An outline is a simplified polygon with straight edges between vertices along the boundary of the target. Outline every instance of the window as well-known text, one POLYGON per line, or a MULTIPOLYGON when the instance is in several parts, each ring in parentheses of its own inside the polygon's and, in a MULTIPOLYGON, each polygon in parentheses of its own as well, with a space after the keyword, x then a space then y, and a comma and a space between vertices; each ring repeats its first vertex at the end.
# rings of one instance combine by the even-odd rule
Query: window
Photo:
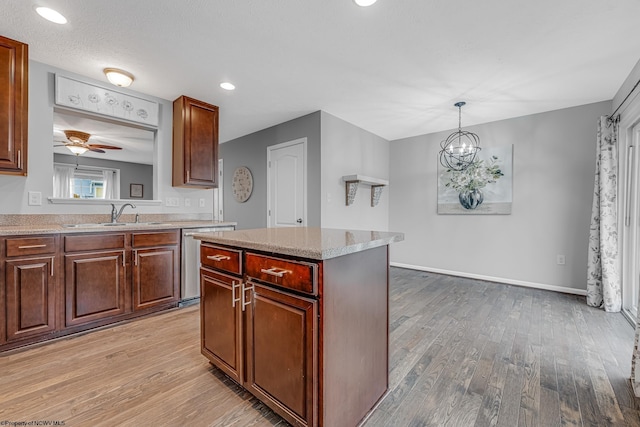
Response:
POLYGON ((93 167, 74 168, 73 166, 60 164, 56 164, 54 170, 54 197, 67 198, 94 199, 118 199, 120 195, 119 186, 119 170, 93 167))

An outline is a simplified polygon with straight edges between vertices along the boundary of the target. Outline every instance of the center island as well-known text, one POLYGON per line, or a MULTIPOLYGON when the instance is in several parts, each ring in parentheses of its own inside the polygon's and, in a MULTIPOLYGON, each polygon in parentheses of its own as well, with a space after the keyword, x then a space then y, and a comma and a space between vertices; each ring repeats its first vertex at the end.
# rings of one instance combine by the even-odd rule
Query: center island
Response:
POLYGON ((193 237, 202 241, 200 255, 201 317, 201 352, 209 361, 294 426, 353 427, 363 423, 388 390, 388 346, 389 244, 404 240, 403 233, 300 227, 200 233, 193 237))

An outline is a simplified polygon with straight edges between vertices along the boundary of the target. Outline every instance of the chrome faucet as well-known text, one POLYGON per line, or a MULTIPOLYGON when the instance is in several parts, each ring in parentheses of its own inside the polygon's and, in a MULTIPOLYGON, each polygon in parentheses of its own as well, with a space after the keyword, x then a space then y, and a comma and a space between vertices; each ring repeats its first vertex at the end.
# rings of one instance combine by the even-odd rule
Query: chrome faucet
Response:
POLYGON ((116 208, 115 204, 111 204, 112 208, 111 213, 111 223, 116 223, 123 211, 126 206, 131 206, 135 210, 136 206, 130 203, 125 203, 127 204, 122 205, 118 212, 117 208, 116 208))

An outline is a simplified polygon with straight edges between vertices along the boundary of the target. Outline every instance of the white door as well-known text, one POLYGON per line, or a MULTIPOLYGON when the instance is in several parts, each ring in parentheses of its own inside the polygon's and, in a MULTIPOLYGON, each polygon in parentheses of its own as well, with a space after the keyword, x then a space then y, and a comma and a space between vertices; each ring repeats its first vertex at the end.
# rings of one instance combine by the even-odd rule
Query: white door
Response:
POLYGON ((267 174, 268 202, 267 221, 268 227, 290 227, 306 225, 306 137, 296 140, 268 147, 267 160, 268 173, 267 174))

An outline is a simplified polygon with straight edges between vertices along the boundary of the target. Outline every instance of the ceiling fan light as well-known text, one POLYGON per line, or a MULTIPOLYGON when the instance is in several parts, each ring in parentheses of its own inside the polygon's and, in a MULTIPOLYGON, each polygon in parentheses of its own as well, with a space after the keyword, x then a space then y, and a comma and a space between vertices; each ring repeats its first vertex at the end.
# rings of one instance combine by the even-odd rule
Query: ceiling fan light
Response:
POLYGON ((66 145, 66 149, 67 148, 73 153, 76 155, 81 155, 88 151, 88 148, 83 146, 73 145, 66 145))
POLYGON ((130 73, 124 70, 119 69, 115 68, 105 68, 103 71, 110 83, 120 87, 127 87, 131 85, 134 80, 134 76, 130 73))

